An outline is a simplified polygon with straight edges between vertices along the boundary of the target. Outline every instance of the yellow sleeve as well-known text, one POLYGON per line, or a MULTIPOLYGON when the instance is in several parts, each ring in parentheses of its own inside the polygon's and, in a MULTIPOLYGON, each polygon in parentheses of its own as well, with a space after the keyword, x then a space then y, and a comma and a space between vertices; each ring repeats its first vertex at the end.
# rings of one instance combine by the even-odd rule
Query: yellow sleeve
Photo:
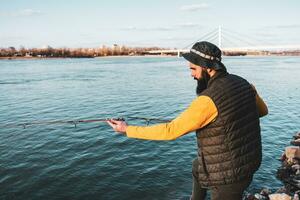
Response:
POLYGON ((259 115, 259 117, 262 117, 268 114, 268 110, 267 106, 261 97, 257 94, 256 95, 256 104, 258 109, 259 115))
POLYGON ((258 94, 256 89, 253 84, 252 87, 254 90, 256 94, 256 105, 259 113, 259 117, 262 117, 268 114, 268 108, 264 101, 263 100, 258 94))
POLYGON ((205 96, 199 96, 191 103, 189 107, 176 118, 169 123, 164 123, 156 125, 144 127, 145 126, 128 126, 126 130, 127 137, 134 138, 150 140, 173 140, 183 135, 196 130, 205 126, 211 122, 216 118, 218 114, 217 109, 213 101, 209 97, 205 96))

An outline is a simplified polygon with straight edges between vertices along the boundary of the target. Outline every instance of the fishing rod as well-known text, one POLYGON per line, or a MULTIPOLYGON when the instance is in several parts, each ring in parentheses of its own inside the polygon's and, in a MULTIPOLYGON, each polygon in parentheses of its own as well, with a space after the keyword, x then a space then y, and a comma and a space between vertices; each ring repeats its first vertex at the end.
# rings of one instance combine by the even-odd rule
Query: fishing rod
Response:
POLYGON ((167 123, 171 121, 171 120, 166 119, 154 118, 139 117, 133 117, 129 116, 126 118, 130 119, 145 120, 147 123, 148 126, 151 121, 155 121, 163 123, 167 123))
MULTIPOLYGON (((84 123, 88 123, 105 122, 109 120, 124 121, 125 121, 125 118, 123 118, 119 117, 121 118, 105 118, 87 119, 67 120, 63 120, 43 121, 35 121, 20 123, 13 123, 1 125, 0 123, 0 128, 5 128, 22 127, 25 129, 26 127, 36 125, 44 125, 63 124, 70 124, 74 125, 75 129, 77 126, 77 124, 84 123)), ((169 120, 157 118, 136 117, 132 116, 129 116, 126 118, 136 120, 143 120, 147 122, 147 126, 152 121, 162 122, 166 123, 171 121, 169 120)))

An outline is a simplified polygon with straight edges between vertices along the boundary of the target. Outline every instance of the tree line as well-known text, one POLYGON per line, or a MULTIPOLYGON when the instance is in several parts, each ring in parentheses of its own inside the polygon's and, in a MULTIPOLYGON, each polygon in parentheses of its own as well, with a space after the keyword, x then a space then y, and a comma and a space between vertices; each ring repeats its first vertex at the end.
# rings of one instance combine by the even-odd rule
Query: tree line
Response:
POLYGON ((162 50, 165 48, 153 47, 129 47, 115 45, 111 47, 104 46, 97 48, 53 48, 49 46, 44 48, 30 48, 20 47, 18 50, 14 47, 0 48, 0 57, 62 57, 85 58, 83 57, 90 58, 102 56, 123 56, 143 55, 147 54, 147 51, 156 50, 162 50))

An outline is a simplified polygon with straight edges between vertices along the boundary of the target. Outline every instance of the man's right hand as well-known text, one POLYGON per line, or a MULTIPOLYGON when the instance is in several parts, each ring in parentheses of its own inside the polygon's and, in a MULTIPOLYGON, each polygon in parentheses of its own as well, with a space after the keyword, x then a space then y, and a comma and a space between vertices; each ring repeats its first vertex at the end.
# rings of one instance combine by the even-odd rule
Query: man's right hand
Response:
POLYGON ((112 119, 110 119, 106 121, 116 132, 119 132, 124 134, 126 133, 126 129, 128 125, 127 124, 125 121, 120 121, 112 119))

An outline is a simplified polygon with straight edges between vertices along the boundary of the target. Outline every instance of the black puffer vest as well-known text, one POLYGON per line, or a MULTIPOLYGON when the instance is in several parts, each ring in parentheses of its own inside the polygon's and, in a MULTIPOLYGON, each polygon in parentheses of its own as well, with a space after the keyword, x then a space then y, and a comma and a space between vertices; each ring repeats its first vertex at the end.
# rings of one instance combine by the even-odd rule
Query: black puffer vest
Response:
POLYGON ((218 115, 215 121, 212 122, 203 128, 196 131, 198 147, 199 175, 199 182, 202 187, 208 187, 233 183, 237 183, 251 177, 255 171, 259 168, 261 162, 262 152, 259 119, 258 111, 256 106, 255 93, 250 84, 245 80, 238 76, 222 72, 218 72, 209 80, 207 89, 200 94, 211 98, 218 110, 218 115))

